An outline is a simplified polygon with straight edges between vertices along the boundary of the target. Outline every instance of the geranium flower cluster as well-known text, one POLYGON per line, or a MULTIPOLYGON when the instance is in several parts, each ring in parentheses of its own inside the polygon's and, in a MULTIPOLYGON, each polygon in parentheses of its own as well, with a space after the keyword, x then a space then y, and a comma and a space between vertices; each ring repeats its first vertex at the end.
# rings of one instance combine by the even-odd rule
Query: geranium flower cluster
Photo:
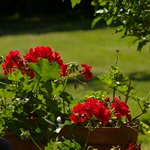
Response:
POLYGON ((127 104, 125 101, 123 101, 119 98, 114 97, 112 102, 111 102, 109 97, 107 97, 103 100, 100 100, 92 98, 88 98, 85 102, 84 104, 78 104, 73 107, 73 110, 71 115, 69 116, 70 120, 74 122, 75 123, 82 123, 88 121, 86 120, 97 119, 102 125, 106 125, 109 124, 111 120, 119 120, 122 118, 124 118, 128 120, 129 122, 131 119, 131 117, 128 105, 127 104))
MULTIPOLYGON (((4 75, 7 75, 19 69, 20 71, 21 69, 22 74, 27 74, 31 79, 34 78, 34 72, 33 70, 29 68, 28 64, 31 62, 33 63, 37 63, 39 58, 47 59, 50 63, 54 63, 53 62, 57 63, 60 67, 61 71, 58 73, 62 76, 60 77, 64 77, 68 75, 68 69, 67 64, 64 63, 59 54, 59 52, 56 52, 52 50, 53 49, 47 46, 38 46, 34 48, 30 48, 29 52, 25 55, 23 56, 23 60, 20 56, 20 52, 17 50, 11 50, 7 56, 6 57, 5 61, 2 65, 2 68, 4 72, 4 75)), ((86 80, 89 80, 91 77, 92 79, 92 74, 91 69, 92 67, 85 64, 82 64, 83 70, 80 70, 79 73, 84 75, 86 80)))

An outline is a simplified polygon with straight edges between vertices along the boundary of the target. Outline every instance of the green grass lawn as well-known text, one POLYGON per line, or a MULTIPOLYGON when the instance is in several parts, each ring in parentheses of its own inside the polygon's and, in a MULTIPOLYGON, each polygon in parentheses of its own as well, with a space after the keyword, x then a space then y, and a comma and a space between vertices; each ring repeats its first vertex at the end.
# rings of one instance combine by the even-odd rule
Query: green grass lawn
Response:
MULTIPOLYGON (((0 37, 0 55, 6 56, 7 53, 11 50, 21 50, 22 55, 29 50, 30 47, 34 47, 40 45, 50 46, 55 50, 60 52, 60 54, 65 62, 75 61, 81 63, 86 63, 93 66, 93 71, 94 77, 103 72, 107 72, 110 66, 115 64, 116 60, 116 50, 119 49, 119 57, 118 66, 122 68, 126 74, 130 76, 132 80, 132 84, 134 85, 139 96, 146 96, 150 91, 150 56, 149 45, 144 47, 141 53, 136 51, 136 45, 129 47, 129 43, 131 43, 131 38, 125 38, 121 39, 121 34, 115 34, 115 28, 102 28, 90 29, 90 23, 82 23, 82 24, 74 22, 70 23, 68 22, 66 23, 45 23, 27 24, 23 23, 19 24, 11 24, 7 23, 0 26, 0 33, 2 33, 0 37)), ((87 87, 78 86, 80 87, 76 90, 71 87, 67 88, 73 92, 75 97, 79 97, 85 94, 87 90, 97 90, 102 87, 101 83, 93 81, 89 83, 87 87)), ((150 144, 149 137, 140 136, 139 141, 142 142, 143 150, 147 150, 150 148, 150 144)), ((150 112, 141 119, 150 120, 150 112)), ((133 105, 134 112, 138 111, 133 105)), ((2 71, 0 71, 1 77, 2 75, 2 71)))

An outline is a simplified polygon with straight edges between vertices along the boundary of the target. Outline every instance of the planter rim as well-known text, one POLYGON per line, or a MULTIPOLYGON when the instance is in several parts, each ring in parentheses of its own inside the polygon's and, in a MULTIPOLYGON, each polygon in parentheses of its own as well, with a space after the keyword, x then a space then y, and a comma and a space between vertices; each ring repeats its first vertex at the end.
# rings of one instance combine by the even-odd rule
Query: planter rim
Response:
MULTIPOLYGON (((120 126, 113 127, 109 126, 111 127, 107 126, 102 126, 94 128, 94 130, 97 129, 117 129, 115 130, 120 129, 124 129, 128 128, 135 129, 139 130, 139 125, 125 125, 127 126, 123 126, 119 127, 120 126)), ((81 126, 77 124, 72 124, 70 125, 65 125, 61 128, 63 129, 65 127, 70 127, 74 128, 78 127, 79 128, 88 128, 88 126, 81 126)))

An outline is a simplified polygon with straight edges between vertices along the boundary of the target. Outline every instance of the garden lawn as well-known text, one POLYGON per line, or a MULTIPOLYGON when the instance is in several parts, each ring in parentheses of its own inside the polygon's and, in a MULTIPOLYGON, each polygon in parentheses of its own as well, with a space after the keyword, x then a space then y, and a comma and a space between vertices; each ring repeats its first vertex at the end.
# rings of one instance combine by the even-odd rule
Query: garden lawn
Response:
MULTIPOLYGON (((85 63, 93 66, 94 79, 88 83, 88 86, 84 87, 80 85, 78 89, 74 91, 73 86, 69 86, 68 90, 74 92, 74 97, 77 98, 84 95, 89 90, 97 90, 103 87, 100 82, 95 81, 96 76, 104 72, 107 72, 111 65, 114 65, 116 61, 116 50, 119 50, 119 55, 118 66, 122 68, 126 74, 130 76, 132 80, 132 84, 134 85, 139 96, 146 96, 150 91, 150 56, 149 45, 144 47, 141 53, 136 50, 136 45, 129 47, 131 43, 131 38, 125 38, 121 39, 121 34, 115 34, 115 28, 102 28, 90 29, 90 23, 81 24, 74 22, 70 23, 68 22, 66 23, 57 24, 53 23, 42 23, 31 24, 27 23, 15 24, 3 24, 0 28, 1 35, 0 38, 0 55, 6 56, 10 50, 20 50, 22 55, 28 51, 31 46, 32 48, 40 45, 49 46, 55 50, 60 52, 62 59, 66 62, 74 61, 80 63, 85 63)), ((139 140, 142 144, 143 150, 148 150, 150 147, 150 143, 149 139, 150 137, 140 136, 139 140)), ((150 123, 150 112, 141 118, 149 121, 150 123)), ((135 111, 131 113, 134 113, 138 111, 135 106, 131 102, 131 106, 135 111)), ((0 71, 0 75, 2 78, 2 71, 0 71)))

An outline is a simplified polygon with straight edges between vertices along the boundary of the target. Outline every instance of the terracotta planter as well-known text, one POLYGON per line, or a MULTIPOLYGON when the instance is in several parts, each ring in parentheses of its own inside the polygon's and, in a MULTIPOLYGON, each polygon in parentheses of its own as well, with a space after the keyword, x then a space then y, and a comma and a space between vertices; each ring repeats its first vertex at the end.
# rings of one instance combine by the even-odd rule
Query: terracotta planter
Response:
MULTIPOLYGON (((118 144, 121 148, 121 150, 124 150, 128 143, 132 142, 136 142, 138 138, 138 127, 136 126, 132 127, 126 127, 120 128, 106 127, 98 128, 91 132, 89 138, 88 142, 88 146, 93 146, 91 147, 95 148, 99 150, 109 150, 114 146, 118 146, 118 144)), ((64 136, 75 137, 76 139, 80 139, 84 140, 84 144, 85 143, 88 133, 88 128, 79 126, 75 126, 72 130, 71 126, 67 125, 61 130, 60 135, 60 136, 64 136)), ((80 140, 79 141, 80 143, 80 140)))
MULTIPOLYGON (((11 145, 13 149, 14 150, 39 150, 36 146, 32 141, 33 140, 24 140, 18 139, 11 133, 10 133, 5 136, 3 137, 8 140, 8 141, 11 145)), ((39 147, 40 145, 41 150, 44 150, 45 148, 46 147, 42 144, 39 144, 38 142, 39 147)))

